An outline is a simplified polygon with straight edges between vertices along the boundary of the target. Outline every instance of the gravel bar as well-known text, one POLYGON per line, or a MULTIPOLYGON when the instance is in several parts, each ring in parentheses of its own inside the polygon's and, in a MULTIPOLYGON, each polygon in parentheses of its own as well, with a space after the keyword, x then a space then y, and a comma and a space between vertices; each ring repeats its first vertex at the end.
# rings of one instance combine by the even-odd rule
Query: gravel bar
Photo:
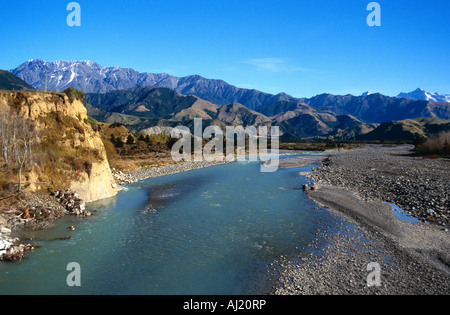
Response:
POLYGON ((305 181, 313 182, 320 190, 307 192, 308 196, 318 204, 343 220, 342 226, 336 234, 325 229, 317 233, 317 240, 308 246, 314 250, 303 249, 296 253, 282 256, 273 265, 278 267, 278 275, 271 293, 277 295, 371 295, 375 294, 394 295, 446 295, 450 293, 450 238, 448 230, 448 209, 449 161, 445 159, 418 158, 410 156, 411 146, 387 147, 380 145, 369 145, 364 148, 329 155, 321 164, 310 173, 305 181), (415 224, 398 219, 394 214, 392 208, 386 202, 398 205, 423 221, 415 224), (377 263, 380 271, 380 285, 370 285, 368 280, 371 275, 373 263, 377 263))

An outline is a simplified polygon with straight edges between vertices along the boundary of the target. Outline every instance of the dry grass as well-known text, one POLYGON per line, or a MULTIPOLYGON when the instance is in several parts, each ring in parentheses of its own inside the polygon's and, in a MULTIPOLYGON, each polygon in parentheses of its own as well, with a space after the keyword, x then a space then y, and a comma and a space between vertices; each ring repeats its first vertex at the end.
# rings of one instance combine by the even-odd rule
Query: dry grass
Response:
POLYGON ((442 132, 438 134, 430 137, 423 143, 417 144, 415 148, 416 154, 423 155, 433 154, 442 155, 450 155, 450 132, 442 132))
POLYGON ((145 136, 138 133, 134 135, 126 126, 119 124, 98 123, 100 133, 106 152, 107 158, 111 168, 126 172, 138 169, 165 165, 174 163, 171 157, 170 150, 168 146, 169 137, 165 135, 153 135, 145 136), (118 145, 117 141, 113 143, 112 138, 119 140, 123 143, 118 145), (130 136, 133 140, 131 144, 126 144, 130 136))
POLYGON ((83 173, 90 177, 92 169, 92 163, 102 161, 103 157, 99 149, 89 147, 86 142, 86 138, 93 132, 90 121, 84 122, 74 117, 66 116, 59 113, 52 113, 44 117, 39 117, 39 124, 43 130, 42 138, 40 142, 34 149, 34 171, 39 177, 39 181, 48 183, 48 190, 60 189, 64 188, 71 181, 78 181, 83 173))
POLYGON ((350 143, 343 142, 332 140, 299 140, 294 142, 285 142, 280 143, 280 149, 289 150, 298 150, 317 151, 321 151, 333 149, 348 150, 362 146, 364 144, 350 143))

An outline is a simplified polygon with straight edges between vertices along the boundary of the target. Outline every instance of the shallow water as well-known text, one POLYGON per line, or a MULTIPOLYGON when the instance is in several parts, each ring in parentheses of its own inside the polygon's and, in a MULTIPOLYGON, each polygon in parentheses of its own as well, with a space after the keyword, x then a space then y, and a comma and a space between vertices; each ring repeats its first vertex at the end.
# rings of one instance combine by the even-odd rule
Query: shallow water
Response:
POLYGON ((404 210, 398 206, 394 204, 389 203, 385 202, 390 205, 396 218, 400 220, 412 223, 421 223, 421 220, 412 216, 409 214, 404 210))
POLYGON ((266 279, 268 264, 281 255, 305 248, 313 240, 318 229, 337 226, 338 218, 319 208, 302 192, 301 187, 306 180, 297 173, 308 168, 281 169, 274 173, 261 173, 258 162, 236 162, 152 179, 127 186, 114 198, 90 204, 89 210, 98 210, 94 216, 84 219, 69 217, 57 221, 55 227, 47 231, 31 232, 26 236, 32 237, 42 247, 28 254, 21 263, 0 263, 0 294, 208 294, 259 294, 268 292, 268 288, 260 286, 266 279), (77 262, 81 267, 81 287, 69 287, 65 280, 70 273, 66 268, 70 262, 77 262), (77 229, 72 232, 67 231, 67 227, 73 225, 77 229), (71 240, 54 240, 69 235, 71 240))

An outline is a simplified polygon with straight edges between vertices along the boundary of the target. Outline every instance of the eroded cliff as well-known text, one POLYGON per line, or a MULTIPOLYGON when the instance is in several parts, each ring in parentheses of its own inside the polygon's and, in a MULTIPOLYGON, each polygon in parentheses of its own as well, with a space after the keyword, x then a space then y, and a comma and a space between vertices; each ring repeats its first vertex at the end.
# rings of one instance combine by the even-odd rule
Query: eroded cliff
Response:
MULTIPOLYGON (((12 114, 17 114, 34 122, 38 131, 38 138, 33 147, 32 167, 23 175, 23 181, 28 189, 34 191, 44 189, 50 190, 65 189, 70 189, 78 193, 83 200, 90 202, 114 196, 120 188, 116 183, 111 173, 104 146, 99 133, 88 118, 86 109, 81 100, 76 99, 71 100, 64 94, 48 92, 0 91, 0 113, 5 118, 12 114)), ((7 120, 1 123, 9 123, 7 120)))

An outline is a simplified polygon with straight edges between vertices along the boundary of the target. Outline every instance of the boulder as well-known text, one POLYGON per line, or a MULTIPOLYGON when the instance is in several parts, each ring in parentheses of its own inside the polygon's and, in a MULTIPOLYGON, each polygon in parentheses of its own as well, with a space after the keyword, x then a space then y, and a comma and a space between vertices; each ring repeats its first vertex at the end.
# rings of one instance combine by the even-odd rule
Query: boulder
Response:
POLYGON ((59 200, 60 204, 64 206, 66 210, 69 214, 81 216, 87 216, 91 215, 86 209, 86 205, 85 201, 79 198, 77 193, 75 193, 69 190, 60 190, 53 193, 53 196, 59 200))

